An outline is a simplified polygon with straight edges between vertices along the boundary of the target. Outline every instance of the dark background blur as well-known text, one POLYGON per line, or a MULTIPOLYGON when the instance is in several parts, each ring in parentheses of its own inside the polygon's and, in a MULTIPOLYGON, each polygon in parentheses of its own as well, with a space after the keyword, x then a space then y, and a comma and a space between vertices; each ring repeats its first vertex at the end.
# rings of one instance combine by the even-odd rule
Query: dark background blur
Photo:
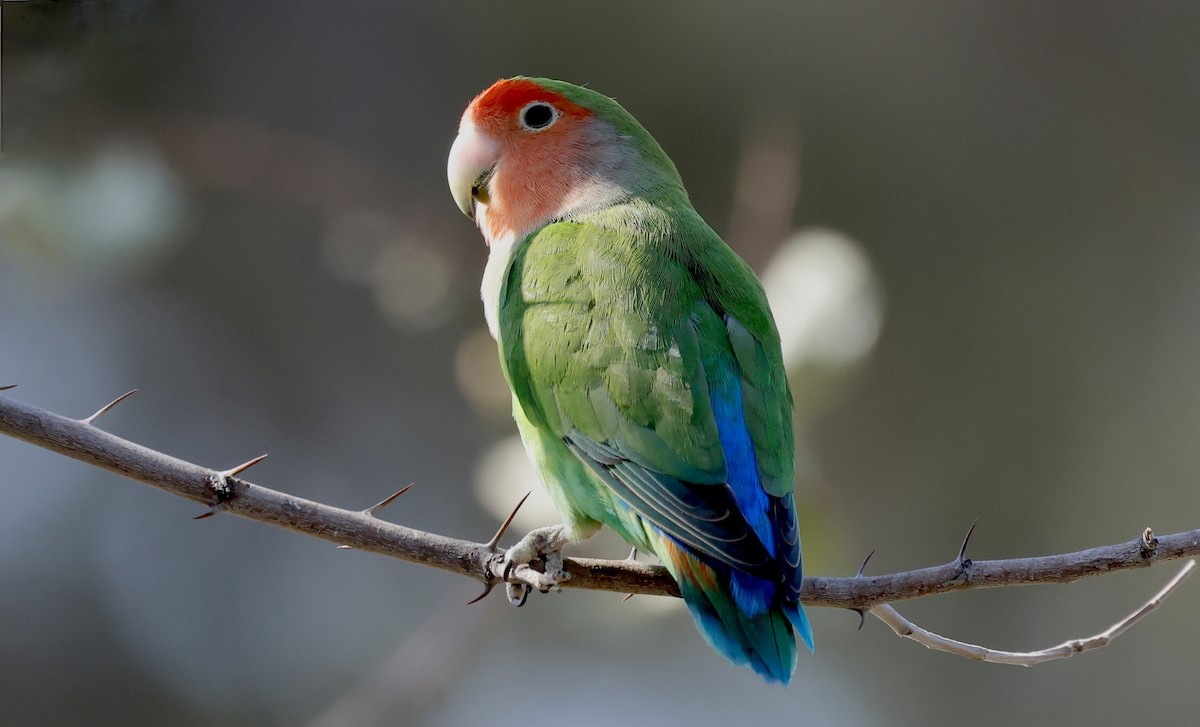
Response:
MULTIPOLYGON (((1200 5, 1193 3, 359 3, 119 2, 3 2, 3 162, 0 166, 0 384, 17 383, 16 398, 80 417, 132 386, 142 390, 102 422, 117 434, 199 463, 223 468, 270 451, 252 481, 340 506, 363 508, 411 481, 417 486, 383 514, 413 527, 483 541, 532 480, 523 464, 476 293, 487 250, 446 191, 444 164, 463 107, 496 78, 525 72, 583 82, 617 98, 655 134, 678 165, 700 211, 769 280, 801 409, 800 484, 807 573, 849 576, 873 547, 872 573, 946 562, 974 517, 981 517, 970 554, 981 559, 1060 552, 1200 526, 1200 333, 1200 5)), ((818 653, 802 654, 793 686, 773 689, 715 656, 671 600, 569 591, 513 609, 498 596, 468 608, 477 583, 225 516, 192 523, 199 507, 9 439, 0 439, 0 722, 7 724, 508 724, 534 719, 581 725, 620 723, 905 725, 1192 722, 1200 637, 1196 582, 1108 649, 1028 670, 977 664, 926 650, 848 612, 812 608, 818 653)), ((1035 649, 1099 631, 1142 602, 1172 571, 1166 567, 1065 586, 958 594, 901 605, 902 612, 937 632, 1005 649, 1035 649)), ((623 546, 602 538, 570 552, 622 558, 623 546)), ((544 496, 518 527, 552 523, 544 496)))

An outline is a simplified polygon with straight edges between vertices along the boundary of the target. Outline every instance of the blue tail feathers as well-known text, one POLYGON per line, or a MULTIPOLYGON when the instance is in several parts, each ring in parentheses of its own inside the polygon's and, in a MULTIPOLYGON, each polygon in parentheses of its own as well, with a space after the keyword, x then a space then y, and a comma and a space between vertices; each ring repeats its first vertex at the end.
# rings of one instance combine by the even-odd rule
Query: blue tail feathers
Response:
POLYGON ((813 640, 812 631, 803 609, 799 603, 768 602, 755 613, 748 613, 740 602, 745 598, 737 595, 737 574, 720 574, 699 560, 677 548, 670 548, 670 557, 664 559, 680 586, 682 595, 700 632, 713 648, 732 662, 752 669, 768 681, 788 684, 794 671, 796 662, 796 633, 812 649, 813 640))

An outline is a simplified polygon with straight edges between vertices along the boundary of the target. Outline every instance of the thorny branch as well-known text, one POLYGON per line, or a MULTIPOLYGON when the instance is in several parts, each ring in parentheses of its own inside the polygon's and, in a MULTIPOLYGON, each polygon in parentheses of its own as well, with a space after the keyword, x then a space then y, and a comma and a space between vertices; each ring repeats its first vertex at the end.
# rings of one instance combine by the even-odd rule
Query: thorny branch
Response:
MULTIPOLYGON (((484 544, 434 534, 380 520, 374 514, 397 496, 361 511, 338 508, 262 487, 234 477, 266 456, 223 471, 201 467, 107 433, 94 425, 97 419, 130 394, 126 394, 85 419, 72 419, 0 396, 0 432, 208 506, 202 518, 222 511, 311 535, 351 548, 377 553, 476 578, 489 590, 502 579, 496 542, 484 544)), ((966 544, 947 564, 880 576, 806 577, 800 597, 805 604, 871 612, 904 636, 923 630, 908 623, 886 604, 953 591, 1045 583, 1067 583, 1086 577, 1200 555, 1200 529, 1157 537, 1148 529, 1133 541, 1057 555, 999 560, 971 560, 965 557, 966 544)), ((678 589, 666 569, 633 560, 565 559, 570 578, 564 587, 653 595, 679 596, 678 589)), ((1100 636, 1110 639, 1157 606, 1177 583, 1177 579, 1133 617, 1124 620, 1100 636)), ((974 656, 970 649, 983 649, 969 644, 951 652, 974 656)), ((946 638, 931 633, 928 642, 946 638)))

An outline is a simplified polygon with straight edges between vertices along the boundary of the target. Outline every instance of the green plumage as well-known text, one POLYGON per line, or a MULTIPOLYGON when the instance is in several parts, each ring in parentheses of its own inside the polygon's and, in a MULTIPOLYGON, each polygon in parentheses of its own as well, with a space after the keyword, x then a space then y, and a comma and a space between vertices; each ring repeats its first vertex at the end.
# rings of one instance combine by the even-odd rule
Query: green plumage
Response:
MULTIPOLYGON (((689 206, 666 208, 636 198, 619 207, 546 226, 528 237, 515 251, 500 301, 500 345, 502 364, 514 394, 514 406, 529 423, 561 440, 574 429, 597 442, 609 443, 644 467, 696 484, 722 484, 726 478, 724 456, 709 400, 705 369, 713 370, 724 361, 735 360, 741 377, 747 424, 765 490, 780 497, 793 488, 791 398, 783 372, 778 336, 760 284, 750 270, 689 206), (726 313, 735 320, 728 327, 722 317, 726 313)), ((580 508, 576 514, 616 527, 608 513, 580 508)), ((558 455, 575 459, 560 441, 558 455)), ((551 489, 573 483, 546 482, 551 489)), ((566 497, 568 502, 595 498, 566 497)))

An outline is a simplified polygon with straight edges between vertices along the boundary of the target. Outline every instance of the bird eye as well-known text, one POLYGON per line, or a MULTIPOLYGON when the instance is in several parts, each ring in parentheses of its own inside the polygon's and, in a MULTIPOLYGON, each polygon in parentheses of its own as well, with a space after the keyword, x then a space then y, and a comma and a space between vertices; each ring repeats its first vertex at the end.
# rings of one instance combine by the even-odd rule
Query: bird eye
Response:
POLYGON ((552 124, 558 116, 557 110, 545 102, 534 102, 525 107, 521 112, 520 119, 522 126, 530 130, 539 131, 546 128, 552 124))

